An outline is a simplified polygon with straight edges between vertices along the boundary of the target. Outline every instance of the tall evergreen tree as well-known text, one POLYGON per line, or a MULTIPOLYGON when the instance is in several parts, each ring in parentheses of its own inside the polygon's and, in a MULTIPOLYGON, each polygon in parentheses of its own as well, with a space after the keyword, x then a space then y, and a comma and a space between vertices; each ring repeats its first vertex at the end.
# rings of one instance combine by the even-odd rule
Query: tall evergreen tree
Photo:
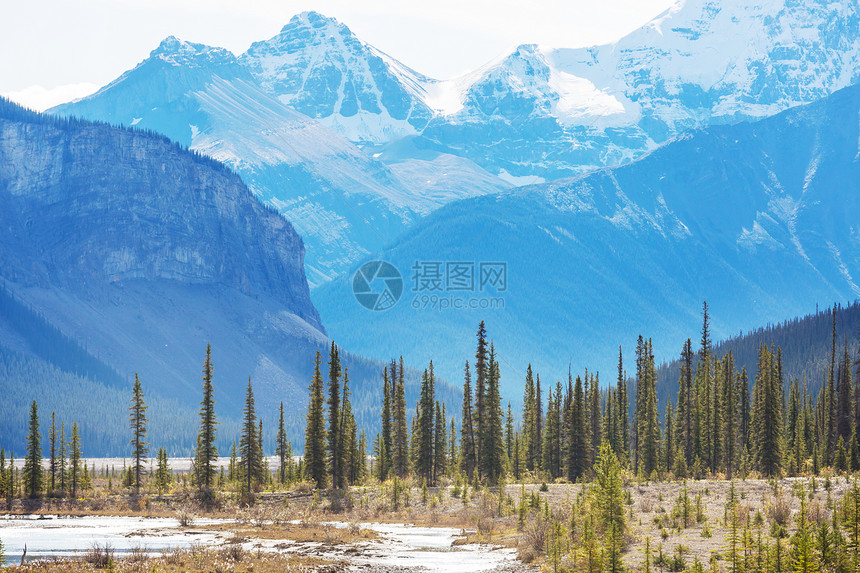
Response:
POLYGON ((416 463, 416 472, 419 479, 426 480, 428 484, 433 484, 434 438, 435 426, 434 422, 435 406, 435 384, 432 360, 429 367, 423 374, 419 400, 417 439, 418 447, 416 463))
POLYGON ((462 407, 461 438, 461 470, 465 473, 467 477, 471 478, 477 466, 476 440, 473 419, 472 394, 471 381, 471 372, 469 362, 467 361, 464 368, 463 402, 462 407))
POLYGON ((559 412, 560 410, 556 394, 550 391, 547 402, 547 411, 545 422, 544 441, 542 451, 542 456, 543 460, 541 466, 551 480, 559 476, 558 452, 558 448, 560 440, 559 429, 559 412))
POLYGON ((325 426, 324 413, 323 382, 320 369, 321 365, 321 356, 318 351, 315 356, 314 371, 309 389, 310 397, 308 409, 305 437, 304 466, 306 477, 314 482, 317 488, 322 489, 326 484, 325 426))
POLYGON ((617 454, 624 464, 629 462, 629 403, 627 383, 623 363, 622 347, 619 345, 617 384, 617 396, 619 423, 620 443, 620 448, 617 454))
POLYGON ((279 415, 278 428, 276 438, 276 448, 275 453, 278 457, 279 461, 279 483, 283 485, 287 482, 290 477, 290 468, 292 464, 292 452, 291 444, 286 434, 285 426, 283 402, 281 400, 279 408, 279 415))
POLYGON ((68 452, 64 421, 61 421, 59 437, 58 464, 58 469, 59 487, 64 497, 66 495, 68 483, 67 480, 68 475, 67 466, 67 462, 68 452))
MULTIPOLYGON (((52 495, 56 490, 56 480, 58 468, 57 457, 58 438, 55 417, 55 412, 52 411, 51 418, 51 424, 49 436, 49 454, 50 458, 49 463, 49 491, 52 495)), ((3 471, 0 467, 0 480, 3 480, 3 471)), ((0 489, 0 496, 2 496, 2 489, 0 489)))
POLYGON ((129 418, 132 434, 131 444, 132 448, 132 467, 135 495, 139 495, 142 477, 146 472, 146 462, 149 444, 146 440, 147 430, 147 419, 146 414, 147 406, 145 402, 143 390, 137 373, 135 373, 135 380, 132 394, 129 418))
POLYGON ((400 358, 399 369, 392 360, 391 366, 391 378, 394 389, 393 396, 393 468, 398 477, 405 477, 409 471, 408 436, 405 390, 405 371, 402 355, 400 358), (396 369, 397 376, 393 375, 396 369))
POLYGON ((588 398, 589 406, 588 410, 589 414, 588 421, 590 429, 590 450, 594 459, 599 450, 602 439, 601 414, 601 402, 599 384, 599 380, 595 374, 591 374, 591 379, 588 398))
POLYGON ((353 413, 351 404, 348 369, 344 368, 343 373, 341 408, 340 414, 341 418, 339 425, 340 429, 338 449, 342 452, 343 461, 342 474, 343 487, 355 483, 359 478, 359 463, 355 455, 359 447, 357 432, 357 427, 353 413))
POLYGON ((482 474, 490 483, 495 484, 501 476, 503 471, 504 448, 500 388, 500 371, 499 364, 496 359, 494 346, 491 342, 488 358, 484 403, 485 411, 482 415, 484 430, 483 437, 479 441, 484 449, 479 454, 479 460, 482 474))
POLYGON ((242 427, 239 444, 239 453, 241 457, 242 482, 245 495, 249 496, 253 493, 255 484, 260 483, 263 471, 262 466, 262 458, 259 443, 260 438, 258 431, 254 394, 250 377, 249 377, 243 411, 242 427))
POLYGON ((537 419, 540 415, 536 413, 536 399, 534 378, 531 363, 527 366, 523 403, 523 444, 525 451, 525 462, 526 468, 530 471, 534 471, 538 465, 537 459, 539 452, 535 450, 540 447, 537 436, 537 419))
POLYGON ((693 464, 694 440, 693 432, 694 404, 693 379, 692 373, 693 367, 693 354, 691 341, 689 337, 684 344, 681 354, 677 415, 677 439, 685 456, 686 465, 693 464))
POLYGON ((513 433, 514 435, 512 410, 510 400, 507 405, 507 413, 505 417, 505 454, 508 461, 512 460, 513 452, 513 433))
POLYGON ((393 447, 392 424, 392 375, 387 368, 383 370, 383 400, 381 416, 381 447, 382 457, 378 459, 379 471, 382 480, 387 478, 392 468, 393 447))
POLYGON ((569 480, 573 482, 581 478, 586 472, 589 465, 585 427, 583 416, 585 406, 582 382, 581 377, 577 376, 574 388, 570 413, 567 460, 567 475, 569 480))
MULTIPOLYGON (((333 489, 340 489, 344 487, 343 463, 344 453, 340 449, 341 439, 340 434, 341 430, 340 426, 341 416, 340 410, 341 390, 341 367, 338 348, 333 341, 330 348, 329 365, 329 376, 327 404, 329 408, 328 417, 328 428, 327 437, 329 464, 332 478, 331 485, 333 489)), ((390 419, 390 406, 389 408, 389 421, 390 419)), ((388 429, 390 435, 390 425, 388 429)))
POLYGON ((756 466, 763 474, 770 477, 780 475, 783 466, 782 433, 781 388, 775 354, 762 343, 759 350, 758 367, 753 398, 753 423, 752 432, 754 448, 753 453, 756 466))
POLYGON ((637 357, 637 393, 639 397, 639 410, 637 417, 639 449, 639 472, 646 477, 659 468, 660 428, 657 410, 656 383, 656 372, 650 340, 643 343, 638 351, 641 355, 637 357))
POLYGON ((161 495, 168 489, 170 482, 170 471, 166 449, 160 447, 157 453, 157 467, 155 473, 155 487, 159 495, 161 495))
POLYGON ((740 452, 738 436, 740 423, 739 418, 740 402, 738 398, 738 375, 735 369, 733 355, 730 351, 723 359, 722 402, 723 406, 721 431, 723 447, 723 463, 727 476, 731 479, 736 468, 740 452))
POLYGON ((81 484, 82 456, 80 435, 77 422, 73 422, 69 452, 69 476, 68 480, 72 497, 77 497, 78 492, 81 484))
POLYGON ((854 401, 854 392, 851 374, 851 360, 847 345, 845 346, 842 358, 837 368, 837 382, 836 429, 838 434, 844 441, 848 442, 854 428, 856 404, 854 401))
MULTIPOLYGON (((537 373, 535 381, 534 424, 535 458, 534 462, 535 464, 534 471, 539 472, 541 468, 541 445, 543 442, 543 416, 542 393, 540 379, 540 375, 537 373)), ((584 424, 587 419, 584 411, 584 424)))
POLYGON ((213 366, 211 356, 211 345, 207 343, 206 355, 202 372, 203 390, 203 397, 200 410, 200 426, 197 439, 197 446, 194 459, 195 463, 196 481, 198 487, 201 492, 211 492, 216 474, 215 464, 218 459, 218 452, 216 444, 216 427, 217 423, 214 407, 215 403, 213 385, 213 366))
POLYGON ((483 472, 487 462, 481 459, 486 450, 483 440, 487 434, 486 423, 486 408, 485 403, 486 399, 488 371, 488 353, 485 323, 481 321, 476 334, 477 340, 477 346, 475 356, 475 369, 476 373, 475 384, 475 402, 473 420, 476 437, 476 453, 479 472, 483 472))
POLYGON ((25 495, 31 498, 35 498, 39 496, 43 488, 42 448, 41 443, 41 437, 39 429, 38 407, 35 399, 31 405, 24 470, 24 487, 25 495))
POLYGON ((447 470, 448 453, 447 448, 447 436, 446 415, 444 410, 444 406, 437 401, 435 407, 434 442, 433 448, 434 452, 433 472, 434 476, 434 482, 436 482, 444 476, 447 470))

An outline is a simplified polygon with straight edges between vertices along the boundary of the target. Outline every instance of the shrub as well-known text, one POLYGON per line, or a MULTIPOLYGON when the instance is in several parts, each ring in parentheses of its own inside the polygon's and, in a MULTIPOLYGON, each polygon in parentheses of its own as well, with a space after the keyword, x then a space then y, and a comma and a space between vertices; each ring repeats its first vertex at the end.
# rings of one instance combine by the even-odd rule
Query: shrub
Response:
POLYGON ((791 507, 789 499, 784 495, 780 493, 780 494, 772 498, 766 506, 766 511, 768 519, 780 526, 784 527, 788 524, 791 514, 791 507))
POLYGON ((97 568, 106 568, 113 563, 114 551, 112 547, 108 542, 103 545, 96 543, 91 546, 89 551, 84 556, 84 560, 97 568))

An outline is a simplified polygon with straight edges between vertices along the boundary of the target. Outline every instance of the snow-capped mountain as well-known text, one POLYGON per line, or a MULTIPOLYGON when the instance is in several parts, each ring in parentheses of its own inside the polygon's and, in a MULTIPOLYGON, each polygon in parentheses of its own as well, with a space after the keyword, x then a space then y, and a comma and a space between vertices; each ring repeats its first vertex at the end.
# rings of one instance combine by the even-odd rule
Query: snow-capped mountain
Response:
POLYGON ((512 390, 519 386, 528 362, 550 379, 565 376, 569 362, 578 371, 587 366, 612 375, 619 343, 632 350, 637 333, 652 337, 659 360, 676 357, 684 340, 698 332, 702 300, 708 300, 717 338, 815 310, 816 306, 860 297, 860 234, 858 230, 860 163, 860 86, 850 86, 820 101, 755 122, 711 127, 686 133, 635 162, 576 177, 452 203, 428 216, 381 254, 404 275, 404 298, 386 312, 369 312, 350 298, 349 282, 338 280, 312 294, 330 335, 366 355, 386 356, 398 349, 411 364, 433 359, 438 373, 454 378, 463 365, 447 358, 446 348, 469 346, 476 323, 484 319, 503 363, 502 376, 512 390), (415 261, 503 262, 506 266, 506 289, 480 288, 479 275, 469 290, 448 289, 446 267, 438 289, 420 284, 424 268, 415 261))
POLYGON ((279 34, 268 40, 254 43, 239 60, 250 71, 262 86, 285 104, 313 118, 355 142, 381 143, 417 133, 425 127, 434 114, 424 101, 426 87, 432 81, 376 49, 360 41, 345 25, 315 12, 305 12, 292 18, 279 34))
POLYGON ((538 183, 634 160, 688 129, 759 119, 796 105, 816 100, 860 79, 860 7, 857 2, 815 2, 811 0, 680 0, 671 9, 615 43, 583 49, 559 49, 527 44, 460 78, 439 81, 420 74, 357 38, 344 24, 314 12, 297 15, 274 38, 254 44, 238 59, 225 50, 168 39, 144 62, 92 96, 53 111, 152 129, 232 165, 256 194, 288 216, 307 243, 308 280, 315 287, 348 270, 366 254, 375 252, 420 218, 451 201, 499 191, 509 186, 538 183))
POLYGON ((314 287, 338 275, 359 259, 396 237, 413 221, 453 198, 498 190, 506 185, 463 158, 455 182, 446 185, 428 177, 428 172, 448 173, 448 169, 438 169, 445 156, 439 153, 423 160, 413 159, 396 167, 397 174, 337 133, 289 107, 262 90, 250 73, 227 50, 182 41, 170 36, 146 60, 88 98, 54 108, 51 112, 157 131, 182 144, 232 166, 260 199, 278 210, 292 222, 306 243, 308 280, 314 287))
POLYGON ((438 146, 471 158, 495 174, 503 170, 516 175, 538 175, 547 179, 595 167, 616 165, 642 155, 685 129, 766 117, 799 104, 813 102, 860 79, 860 8, 857 1, 823 2, 788 0, 679 0, 675 6, 634 32, 612 44, 580 49, 555 49, 527 44, 476 72, 434 88, 446 106, 421 134, 438 146))

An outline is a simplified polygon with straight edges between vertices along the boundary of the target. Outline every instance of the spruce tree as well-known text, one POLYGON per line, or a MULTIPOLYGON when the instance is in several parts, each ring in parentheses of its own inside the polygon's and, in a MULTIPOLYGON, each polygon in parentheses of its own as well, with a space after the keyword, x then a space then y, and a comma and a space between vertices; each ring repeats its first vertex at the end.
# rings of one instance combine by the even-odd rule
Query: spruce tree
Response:
POLYGON ((65 497, 67 490, 67 461, 68 453, 64 421, 61 421, 59 437, 58 464, 59 487, 63 497, 65 497))
POLYGON ((526 469, 533 471, 539 466, 538 459, 541 444, 538 443, 537 432, 536 394, 534 377, 531 364, 528 364, 523 399, 523 445, 525 452, 525 461, 526 469))
POLYGON ((485 411, 483 415, 484 433, 483 437, 479 442, 483 444, 484 450, 478 454, 483 476, 492 484, 496 484, 503 473, 504 448, 500 388, 500 367, 495 355, 495 349, 491 342, 488 359, 484 403, 485 411))
POLYGON ((624 464, 629 463, 629 403, 627 383, 623 363, 622 346, 619 347, 617 382, 617 396, 619 423, 620 445, 618 455, 624 464))
POLYGON ((435 406, 435 383, 433 365, 431 360, 429 368, 425 370, 423 374, 418 406, 417 435, 417 441, 418 447, 416 463, 416 472, 419 479, 426 480, 429 484, 433 484, 434 438, 435 426, 434 422, 435 406))
POLYGON ((342 455, 343 460, 342 473, 342 482, 344 486, 355 483, 359 479, 358 462, 355 455, 358 447, 357 427, 352 410, 349 386, 349 376, 348 369, 344 368, 343 373, 341 406, 339 428, 340 427, 338 448, 342 455))
POLYGON ((71 493, 72 497, 77 497, 78 490, 80 486, 82 452, 81 449, 80 435, 77 422, 73 422, 69 453, 69 485, 71 489, 71 493))
POLYGON ((262 462, 259 441, 255 402, 251 380, 249 376, 243 412, 243 418, 239 446, 239 453, 241 457, 242 483, 242 490, 247 497, 253 493, 254 485, 260 482, 262 471, 262 462))
POLYGON ((775 354, 763 344, 759 347, 758 372, 756 377, 753 400, 753 423, 752 432, 754 447, 753 453, 755 466, 765 475, 771 477, 780 475, 783 465, 782 439, 782 430, 781 395, 782 391, 779 381, 775 354))
POLYGON ((471 374, 469 362, 466 361, 464 369, 463 401, 462 408, 461 437, 460 441, 461 445, 461 469, 470 480, 476 468, 477 462, 475 429, 473 423, 472 391, 471 384, 471 374))
POLYGON ((8 487, 6 469, 6 461, 5 448, 0 447, 0 498, 5 499, 7 495, 7 489, 8 487))
POLYGON ((593 488, 598 531, 605 536, 605 550, 606 560, 605 571, 614 573, 624 571, 621 559, 626 529, 626 522, 624 510, 624 498, 620 468, 617 458, 608 443, 604 442, 600 448, 595 467, 595 479, 593 488))
POLYGON ((155 473, 155 487, 159 495, 161 495, 168 489, 170 482, 170 471, 166 449, 160 447, 157 453, 157 465, 155 473))
POLYGON ((475 399, 473 420, 476 437, 476 455, 479 474, 483 474, 488 463, 482 457, 486 451, 483 441, 487 434, 486 421, 486 401, 488 370, 488 353, 485 323, 481 321, 476 334, 477 342, 475 357, 475 369, 476 373, 475 384, 475 399))
POLYGON ((324 488, 326 484, 325 425, 324 414, 323 382, 320 370, 321 362, 321 354, 317 351, 315 358, 313 375, 309 389, 310 397, 308 409, 305 437, 304 467, 306 476, 320 489, 324 488))
POLYGON ((198 432, 196 449, 194 458, 195 476, 198 489, 200 493, 210 495, 216 473, 215 464, 218 459, 218 453, 215 441, 216 437, 216 427, 218 423, 215 416, 215 405, 213 385, 213 366, 211 358, 211 345, 207 343, 206 355, 202 372, 202 382, 203 397, 199 413, 200 419, 200 427, 198 432))
POLYGON ((399 368, 396 368, 393 359, 391 364, 392 382, 394 388, 393 399, 393 468, 398 477, 404 477, 409 473, 408 436, 405 390, 405 371, 402 355, 400 359, 399 368), (394 376, 395 369, 398 374, 394 376))
POLYGON ((808 520, 807 509, 807 501, 805 495, 800 495, 800 510, 797 519, 797 529, 791 539, 792 551, 792 566, 795 572, 800 573, 817 573, 819 569, 818 561, 814 551, 812 531, 808 520))
POLYGON ((146 405, 141 384, 137 373, 135 373, 135 379, 129 412, 129 419, 132 432, 132 438, 130 442, 132 447, 132 469, 134 476, 134 485, 135 495, 139 495, 142 477, 146 472, 146 462, 148 451, 148 442, 146 441, 147 429, 146 405))
POLYGON ((686 464, 692 464, 694 452, 694 437, 693 433, 694 405, 693 379, 692 375, 693 365, 693 354, 691 342, 689 337, 684 344, 681 356, 677 414, 677 430, 676 437, 684 453, 686 464))
POLYGON ((437 400, 435 408, 434 447, 434 460, 433 467, 434 481, 436 482, 444 476, 447 470, 448 453, 447 448, 447 438, 446 415, 443 406, 437 400))
POLYGON ((588 419, 590 430, 590 450, 596 458, 602 439, 601 414, 599 380, 595 374, 591 374, 591 378, 589 398, 589 415, 588 419))
MULTIPOLYGON (((56 480, 58 467, 57 460, 57 448, 58 444, 57 439, 57 430, 55 420, 55 412, 52 411, 51 418, 51 424, 49 436, 49 453, 50 457, 49 466, 49 492, 52 496, 56 490, 56 480)), ((2 475, 3 473, 2 468, 0 468, 0 480, 3 480, 2 475)), ((2 489, 0 489, 0 495, 2 495, 2 489)))
POLYGON ((378 460, 380 475, 382 480, 388 477, 392 467, 393 450, 392 423, 392 385, 391 374, 386 367, 383 371, 383 397, 381 426, 382 430, 381 437, 381 452, 383 452, 383 457, 378 460))
MULTIPOLYGON (((338 348, 333 341, 330 348, 329 365, 329 376, 327 404, 329 409, 328 416, 328 428, 327 437, 329 464, 332 478, 331 485, 333 489, 342 489, 344 485, 343 466, 344 453, 340 449, 341 437, 340 430, 341 368, 338 348)), ((387 431, 390 438, 390 424, 387 431)))
POLYGON ((584 476, 589 466, 589 462, 583 416, 585 407, 582 380, 577 376, 573 392, 572 405, 570 411, 570 419, 568 426, 569 431, 567 453, 567 476, 570 481, 574 482, 584 476))
POLYGON ((42 457, 41 436, 39 430, 38 408, 35 399, 31 405, 24 470, 24 491, 27 496, 31 498, 35 498, 39 496, 43 488, 43 478, 42 457))
POLYGON ((724 410, 722 414, 722 423, 723 463, 727 476, 731 479, 736 468, 740 453, 739 442, 739 429, 740 425, 739 418, 740 402, 738 398, 738 375, 735 369, 733 355, 730 351, 724 358, 722 392, 722 402, 724 410))
POLYGON ((279 483, 282 485, 288 482, 288 470, 291 463, 291 445, 285 431, 284 410, 282 400, 279 406, 279 417, 277 434, 276 439, 276 448, 275 452, 279 460, 279 483))
POLYGON ((550 479, 555 479, 558 475, 558 468, 556 462, 556 448, 559 441, 559 436, 557 430, 559 423, 558 416, 559 408, 553 392, 550 392, 548 397, 547 412, 545 420, 546 424, 544 434, 544 441, 542 449, 542 462, 541 466, 550 479))
POLYGON ((657 409, 656 384, 656 372, 654 364, 654 359, 650 340, 641 345, 637 359, 637 393, 639 397, 639 412, 637 416, 639 451, 639 469, 640 475, 647 476, 659 468, 660 432, 660 427, 657 409))

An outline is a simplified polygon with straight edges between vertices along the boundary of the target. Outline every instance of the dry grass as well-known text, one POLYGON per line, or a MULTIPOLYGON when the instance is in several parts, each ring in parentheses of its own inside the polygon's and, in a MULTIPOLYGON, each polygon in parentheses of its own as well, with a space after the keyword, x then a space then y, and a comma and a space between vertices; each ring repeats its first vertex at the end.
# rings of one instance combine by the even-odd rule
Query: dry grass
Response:
MULTIPOLYGON (((278 573, 285 572, 308 573, 333 573, 344 569, 344 564, 306 556, 250 552, 229 546, 223 549, 195 549, 171 552, 157 558, 137 557, 113 560, 111 566, 116 573, 183 573, 278 573)), ((83 560, 51 560, 23 565, 15 569, 16 573, 94 573, 108 570, 109 565, 98 566, 83 560)))
POLYGON ((224 532, 232 532, 234 540, 257 539, 293 541, 298 543, 319 542, 330 544, 347 544, 372 540, 378 537, 375 532, 360 528, 357 524, 345 527, 336 527, 332 525, 308 522, 301 522, 293 524, 266 524, 261 527, 223 523, 200 526, 196 529, 224 532))

